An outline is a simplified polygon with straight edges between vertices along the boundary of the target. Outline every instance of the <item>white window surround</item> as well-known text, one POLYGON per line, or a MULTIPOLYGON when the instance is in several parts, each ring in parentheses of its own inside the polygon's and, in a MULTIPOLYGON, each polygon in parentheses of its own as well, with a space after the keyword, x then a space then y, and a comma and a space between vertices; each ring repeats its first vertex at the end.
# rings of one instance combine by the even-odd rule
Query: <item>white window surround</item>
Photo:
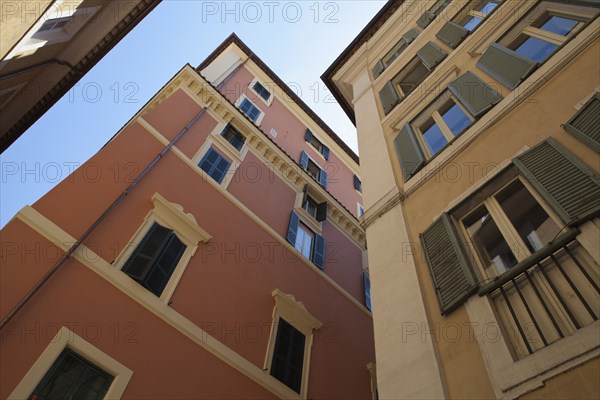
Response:
MULTIPOLYGON (((317 318, 310 314, 303 304, 295 299, 294 296, 285 293, 279 289, 274 289, 272 295, 275 300, 275 306, 273 312, 273 322, 271 328, 266 357, 263 370, 270 376, 270 371, 277 332, 280 317, 298 330, 306 337, 303 363, 300 398, 307 399, 308 378, 309 374, 311 351, 313 340, 313 330, 319 329, 323 325, 317 318)), ((292 392, 297 395, 292 389, 288 389, 292 392)), ((275 377, 271 378, 279 382, 275 377)))
POLYGON ((243 100, 246 99, 250 102, 257 108, 259 109, 260 113, 260 114, 254 123, 258 126, 260 126, 263 118, 264 118, 265 114, 265 112, 260 109, 261 108, 257 106, 255 102, 250 99, 249 97, 244 94, 242 94, 236 101, 234 104, 242 114, 247 115, 239 109, 240 106, 243 100))
POLYGON ((271 87, 268 87, 271 85, 267 85, 262 81, 255 77, 249 85, 249 87, 256 96, 258 98, 262 101, 268 106, 271 106, 272 103, 274 98, 274 94, 271 87), (269 99, 265 100, 254 88, 255 83, 259 82, 265 89, 269 91, 270 95, 269 99))
POLYGON ((69 40, 100 10, 101 6, 78 8, 79 4, 75 6, 75 2, 71 1, 64 5, 65 1, 58 1, 46 12, 42 15, 13 49, 5 58, 4 62, 8 61, 16 56, 24 56, 32 53, 39 48, 45 46, 64 42, 69 40), (40 31, 40 29, 45 22, 54 19, 62 19, 70 17, 70 21, 62 27, 48 30, 40 31))
MULTIPOLYGON (((159 299, 164 303, 168 303, 191 258, 195 253, 200 242, 206 242, 212 237, 206 231, 199 227, 194 217, 191 213, 185 213, 182 206, 170 202, 157 192, 151 197, 154 207, 146 217, 144 222, 137 231, 113 263, 114 267, 120 270, 125 264, 144 237, 150 228, 155 222, 164 227, 173 230, 179 239, 186 245, 186 249, 181 257, 159 299)), ((140 285, 135 284, 141 291, 148 291, 140 285)))
POLYGON ((128 368, 67 328, 63 326, 58 332, 8 397, 9 400, 19 400, 28 398, 39 383, 52 366, 64 349, 68 348, 84 358, 101 369, 115 377, 103 399, 120 399, 128 384, 134 372, 128 368))

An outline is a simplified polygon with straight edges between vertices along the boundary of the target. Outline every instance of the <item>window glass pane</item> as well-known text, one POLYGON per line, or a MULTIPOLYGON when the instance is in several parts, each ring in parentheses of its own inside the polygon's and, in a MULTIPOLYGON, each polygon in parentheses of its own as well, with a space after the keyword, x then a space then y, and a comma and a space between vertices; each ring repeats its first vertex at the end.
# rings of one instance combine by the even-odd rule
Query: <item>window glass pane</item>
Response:
POLYGON ((578 23, 579 21, 557 16, 552 16, 539 28, 559 35, 566 36, 578 23))
POLYGON ((413 70, 408 73, 399 83, 403 93, 405 97, 412 92, 429 74, 430 72, 423 63, 419 61, 413 70))
POLYGON ((444 121, 455 136, 462 132, 466 128, 471 124, 471 121, 467 115, 463 111, 459 106, 453 103, 449 103, 447 111, 441 111, 441 114, 444 121))
POLYGON ((503 210, 525 243, 530 252, 534 253, 545 246, 556 237, 560 230, 559 226, 553 221, 541 206, 518 179, 496 196, 503 210))
POLYGON ((314 217, 316 216, 317 205, 315 201, 311 198, 309 196, 303 206, 303 207, 307 212, 310 215, 314 217))
POLYGON ((479 9, 480 12, 487 15, 488 14, 492 12, 498 5, 497 3, 493 2, 485 2, 479 9))
POLYGON ((558 45, 550 43, 534 37, 527 37, 515 50, 515 52, 521 55, 540 63, 544 62, 547 58, 551 56, 558 47, 558 45))
POLYGON ((433 120, 429 120, 424 126, 421 130, 426 143, 432 155, 434 155, 438 152, 448 143, 438 125, 433 122, 433 120))
POLYGON ((475 249, 481 261, 485 268, 493 267, 498 274, 501 274, 513 266, 517 264, 517 260, 508 244, 502 235, 493 219, 485 207, 483 206, 470 216, 464 220, 465 227, 475 249))
POLYGON ((477 17, 471 17, 467 19, 466 23, 464 23, 463 27, 469 31, 473 31, 482 21, 482 19, 477 17))
POLYGON ((299 224, 296 240, 295 247, 304 257, 310 260, 312 255, 312 246, 314 235, 307 227, 302 224, 299 224))

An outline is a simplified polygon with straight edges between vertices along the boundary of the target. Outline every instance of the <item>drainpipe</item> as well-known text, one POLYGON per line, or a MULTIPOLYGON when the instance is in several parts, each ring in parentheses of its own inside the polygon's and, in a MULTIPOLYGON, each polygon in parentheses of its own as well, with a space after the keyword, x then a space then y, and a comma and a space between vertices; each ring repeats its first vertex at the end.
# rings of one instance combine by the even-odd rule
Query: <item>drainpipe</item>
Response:
POLYGON ((0 323, 0 330, 2 330, 5 326, 14 316, 56 272, 73 254, 85 240, 121 202, 129 193, 147 174, 194 124, 206 111, 205 106, 185 127, 154 159, 140 174, 113 202, 100 216, 79 238, 32 289, 28 292, 0 323))

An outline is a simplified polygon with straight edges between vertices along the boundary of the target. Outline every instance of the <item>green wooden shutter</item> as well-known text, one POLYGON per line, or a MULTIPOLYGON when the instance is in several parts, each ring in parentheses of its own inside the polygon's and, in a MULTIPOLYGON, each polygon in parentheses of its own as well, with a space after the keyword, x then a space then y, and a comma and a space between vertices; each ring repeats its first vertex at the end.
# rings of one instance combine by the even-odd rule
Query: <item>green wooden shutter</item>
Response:
POLYGON ((469 33, 469 31, 463 27, 453 22, 448 21, 440 30, 436 35, 436 37, 453 49, 457 48, 458 46, 469 33))
POLYGON ((388 81, 379 93, 380 98, 384 112, 387 115, 399 102, 400 98, 396 90, 392 81, 388 81))
POLYGON ((564 126, 565 130, 573 135, 600 153, 600 93, 596 93, 564 126))
POLYGON ((414 28, 410 30, 403 35, 402 38, 406 44, 407 45, 411 43, 419 36, 420 32, 418 29, 414 28))
POLYGON ((315 233, 315 241, 313 255, 313 262, 316 266, 322 270, 324 269, 324 265, 326 246, 325 239, 320 235, 315 233))
POLYGON ((448 88, 466 109, 475 117, 479 117, 490 109, 496 104, 502 100, 501 95, 491 88, 474 74, 469 71, 450 83, 448 88))
POLYGON ((522 174, 534 187, 544 199, 569 226, 575 226, 586 220, 595 216, 600 212, 600 177, 561 145, 553 139, 550 138, 515 158, 513 162, 522 174))
POLYGON ((436 14, 429 11, 426 11, 425 13, 421 15, 417 21, 417 25, 424 29, 436 18, 436 14))
POLYGON ((468 258, 461 244, 451 219, 448 214, 445 213, 420 235, 422 246, 437 295, 442 315, 446 315, 466 301, 477 289, 477 280, 469 263, 468 258))
POLYGON ((379 60, 375 66, 373 70, 373 72, 374 78, 378 78, 385 69, 385 66, 381 60, 379 60))
POLYGON ((478 67, 507 87, 514 90, 537 66, 537 62, 522 56, 513 51, 495 43, 486 50, 477 63, 478 67))
POLYGON ((298 215, 294 212, 292 210, 291 214, 290 221, 287 234, 287 238, 288 242, 294 246, 295 246, 300 219, 298 215))
POLYGON ((447 55, 447 53, 432 42, 427 42, 421 49, 417 51, 417 55, 423 63, 430 71, 434 69, 447 55))
POLYGON ((411 125, 406 124, 398 134, 394 140, 394 145, 400 164, 403 173, 404 181, 408 181, 412 176, 422 168, 425 163, 425 158, 419 145, 414 131, 411 125))

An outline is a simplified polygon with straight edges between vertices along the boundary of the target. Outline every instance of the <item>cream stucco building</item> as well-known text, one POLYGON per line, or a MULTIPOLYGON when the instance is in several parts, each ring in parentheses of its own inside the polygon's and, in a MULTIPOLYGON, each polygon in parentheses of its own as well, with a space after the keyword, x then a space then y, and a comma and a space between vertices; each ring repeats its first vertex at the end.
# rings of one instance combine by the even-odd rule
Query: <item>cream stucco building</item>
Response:
POLYGON ((597 398, 600 394, 599 270, 600 256, 600 156, 600 50, 599 1, 390 1, 322 76, 357 128, 365 206, 363 225, 366 229, 372 292, 376 354, 377 386, 380 399, 597 398))

